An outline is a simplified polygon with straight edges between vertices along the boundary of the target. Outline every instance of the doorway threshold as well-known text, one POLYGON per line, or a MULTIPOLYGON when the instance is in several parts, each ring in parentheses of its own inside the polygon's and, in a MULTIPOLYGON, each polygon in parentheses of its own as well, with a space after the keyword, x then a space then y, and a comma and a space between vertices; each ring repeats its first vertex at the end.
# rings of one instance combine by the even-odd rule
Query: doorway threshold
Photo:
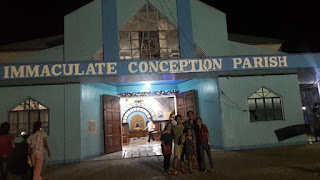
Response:
POLYGON ((161 143, 160 141, 156 141, 146 142, 148 141, 147 137, 143 137, 141 138, 133 138, 130 140, 130 144, 128 145, 123 146, 122 151, 112 153, 104 155, 87 160, 87 161, 102 160, 120 159, 131 158, 135 158, 153 156, 161 156, 162 154, 161 147, 161 143))

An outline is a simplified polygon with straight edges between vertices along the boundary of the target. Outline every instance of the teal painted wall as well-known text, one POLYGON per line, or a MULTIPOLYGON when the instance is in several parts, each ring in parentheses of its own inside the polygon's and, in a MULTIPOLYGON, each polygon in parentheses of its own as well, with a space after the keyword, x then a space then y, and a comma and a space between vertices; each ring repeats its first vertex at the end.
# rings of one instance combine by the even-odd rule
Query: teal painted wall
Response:
POLYGON ((193 35, 194 43, 200 47, 206 54, 208 56, 219 56, 228 55, 227 43, 228 41, 227 28, 226 17, 225 13, 222 12, 200 1, 196 0, 191 0, 192 26, 193 24, 193 35))
POLYGON ((128 0, 117 0, 117 11, 118 27, 119 31, 123 25, 132 18, 139 9, 144 5, 145 1, 146 0, 134 0, 136 1, 128 0))
POLYGON ((3 103, 0 104, 0 121, 8 121, 8 111, 15 107, 28 97, 30 97, 50 108, 50 133, 48 137, 48 143, 52 153, 50 160, 63 160, 64 156, 64 140, 63 136, 64 132, 64 126, 63 122, 64 118, 64 90, 63 86, 29 86, 25 87, 6 87, 0 88, 0 97, 3 103))
POLYGON ((290 144, 294 144, 306 142, 306 135, 301 135, 279 142, 274 131, 278 129, 292 125, 304 123, 300 93, 297 75, 275 75, 273 76, 255 76, 241 77, 219 78, 219 83, 220 87, 226 96, 222 95, 221 98, 221 102, 223 122, 224 146, 225 149, 236 149, 262 147, 290 144), (250 123, 249 112, 243 112, 232 107, 240 106, 243 109, 248 109, 247 98, 263 86, 269 88, 283 97, 282 101, 284 109, 285 121, 256 122, 250 123), (236 105, 225 97, 228 96, 236 105))
POLYGON ((116 87, 110 85, 102 84, 82 84, 81 87, 81 159, 86 159, 94 156, 101 155, 104 151, 104 140, 103 133, 104 135, 103 124, 103 120, 101 103, 102 103, 101 95, 105 94, 117 96, 117 91, 116 87), (95 133, 88 133, 88 119, 96 120, 97 128, 95 133))
POLYGON ((49 62, 60 62, 64 60, 63 55, 63 50, 64 46, 62 45, 58 46, 57 46, 43 50, 27 56, 18 58, 11 61, 9 62, 12 63, 30 63, 49 62))
POLYGON ((214 148, 222 148, 223 144, 223 141, 221 127, 221 109, 219 99, 218 80, 215 78, 210 78, 206 79, 195 79, 182 83, 178 84, 179 91, 182 92, 190 90, 197 90, 198 94, 198 98, 199 110, 200 117, 203 121, 203 123, 207 125, 209 131, 210 139, 210 143, 212 143, 214 148))
POLYGON ((230 41, 228 41, 228 45, 229 49, 228 54, 230 56, 251 55, 255 55, 260 54, 258 55, 267 54, 286 54, 286 53, 278 51, 273 51, 256 47, 249 45, 241 43, 230 41))
POLYGON ((80 97, 81 93, 80 88, 80 84, 66 84, 65 86, 64 84, 65 94, 65 101, 64 99, 65 107, 65 115, 64 119, 65 125, 65 162, 77 162, 80 160, 81 156, 81 142, 80 121, 80 97))
POLYGON ((77 147, 80 137, 80 133, 77 135, 77 124, 79 124, 79 108, 76 107, 80 104, 75 100, 81 98, 76 94, 80 87, 76 85, 69 85, 67 88, 63 85, 49 85, 47 86, 34 86, 12 87, 6 87, 0 88, 0 98, 4 103, 0 104, 0 122, 7 121, 8 119, 8 111, 16 106, 28 97, 30 97, 38 101, 46 106, 50 109, 50 133, 48 137, 48 142, 52 155, 48 162, 51 163, 57 162, 62 163, 66 158, 66 161, 80 160, 80 152, 77 147))
POLYGON ((82 61, 89 60, 99 48, 103 46, 102 29, 102 19, 101 0, 94 0, 94 1, 84 6, 69 14, 64 17, 64 34, 65 56, 65 61, 82 61))

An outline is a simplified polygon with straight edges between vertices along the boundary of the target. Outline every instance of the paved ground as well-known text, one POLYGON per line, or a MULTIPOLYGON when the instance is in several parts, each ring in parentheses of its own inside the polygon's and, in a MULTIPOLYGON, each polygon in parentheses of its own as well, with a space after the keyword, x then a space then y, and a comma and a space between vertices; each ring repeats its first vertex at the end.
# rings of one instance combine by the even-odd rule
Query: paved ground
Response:
POLYGON ((227 151, 217 150, 213 151, 215 167, 215 172, 202 174, 198 172, 191 174, 164 175, 162 168, 162 156, 156 156, 135 158, 107 160, 87 161, 73 164, 57 165, 48 165, 44 174, 50 180, 80 180, 121 179, 139 180, 150 179, 204 179, 227 180, 261 180, 265 179, 270 180, 283 180, 287 179, 294 180, 320 180, 320 175, 315 173, 320 171, 320 143, 314 143, 303 145, 292 146, 235 151, 227 151))

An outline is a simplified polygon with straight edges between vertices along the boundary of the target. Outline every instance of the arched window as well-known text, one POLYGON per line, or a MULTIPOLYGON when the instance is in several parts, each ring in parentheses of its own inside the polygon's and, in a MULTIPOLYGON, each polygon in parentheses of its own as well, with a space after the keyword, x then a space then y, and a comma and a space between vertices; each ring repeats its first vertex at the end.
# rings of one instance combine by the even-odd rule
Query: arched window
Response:
POLYGON ((49 134, 49 108, 35 100, 29 97, 18 105, 9 111, 9 122, 11 126, 10 131, 12 133, 18 136, 22 132, 31 133, 33 129, 33 126, 34 122, 41 121, 43 130, 48 134, 49 134))
POLYGON ((261 88, 249 97, 248 100, 250 116, 250 122, 263 121, 280 120, 284 120, 284 118, 282 108, 282 100, 281 96, 269 89, 265 87, 261 87, 261 88))

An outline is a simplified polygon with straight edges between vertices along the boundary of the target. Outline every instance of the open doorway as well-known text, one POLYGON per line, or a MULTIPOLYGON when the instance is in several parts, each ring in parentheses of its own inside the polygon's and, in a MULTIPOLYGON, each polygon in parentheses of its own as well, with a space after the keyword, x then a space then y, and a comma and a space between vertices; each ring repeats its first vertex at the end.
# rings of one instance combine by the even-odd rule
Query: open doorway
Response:
POLYGON ((161 144, 160 140, 161 134, 166 124, 169 120, 171 116, 175 114, 176 108, 176 101, 175 95, 163 95, 161 96, 149 96, 141 97, 137 96, 127 97, 121 97, 120 101, 122 120, 123 153, 124 157, 139 157, 148 156, 161 155, 161 144), (148 119, 152 119, 154 126, 154 131, 150 135, 147 127, 148 119))
POLYGON ((165 124, 169 121, 170 117, 175 114, 176 108, 176 100, 175 95, 168 95, 164 96, 159 96, 137 97, 120 97, 121 114, 123 134, 123 145, 128 145, 132 143, 137 144, 143 144, 147 143, 140 140, 148 137, 147 123, 149 117, 152 120, 155 126, 155 130, 152 134, 154 141, 159 141, 160 139, 161 132, 164 128, 165 124), (140 139, 134 143, 133 141, 140 139))
POLYGON ((141 157, 145 156, 162 155, 160 137, 165 125, 173 115, 180 114, 185 121, 187 118, 186 113, 190 110, 197 114, 198 110, 197 97, 197 93, 194 89, 190 91, 165 95, 137 96, 124 94, 119 97, 103 95, 104 132, 105 146, 105 153, 108 154, 116 152, 113 156, 119 158, 141 157), (148 118, 152 119, 155 126, 155 130, 152 134, 154 138, 154 141, 148 142, 149 133, 146 127, 148 118))

